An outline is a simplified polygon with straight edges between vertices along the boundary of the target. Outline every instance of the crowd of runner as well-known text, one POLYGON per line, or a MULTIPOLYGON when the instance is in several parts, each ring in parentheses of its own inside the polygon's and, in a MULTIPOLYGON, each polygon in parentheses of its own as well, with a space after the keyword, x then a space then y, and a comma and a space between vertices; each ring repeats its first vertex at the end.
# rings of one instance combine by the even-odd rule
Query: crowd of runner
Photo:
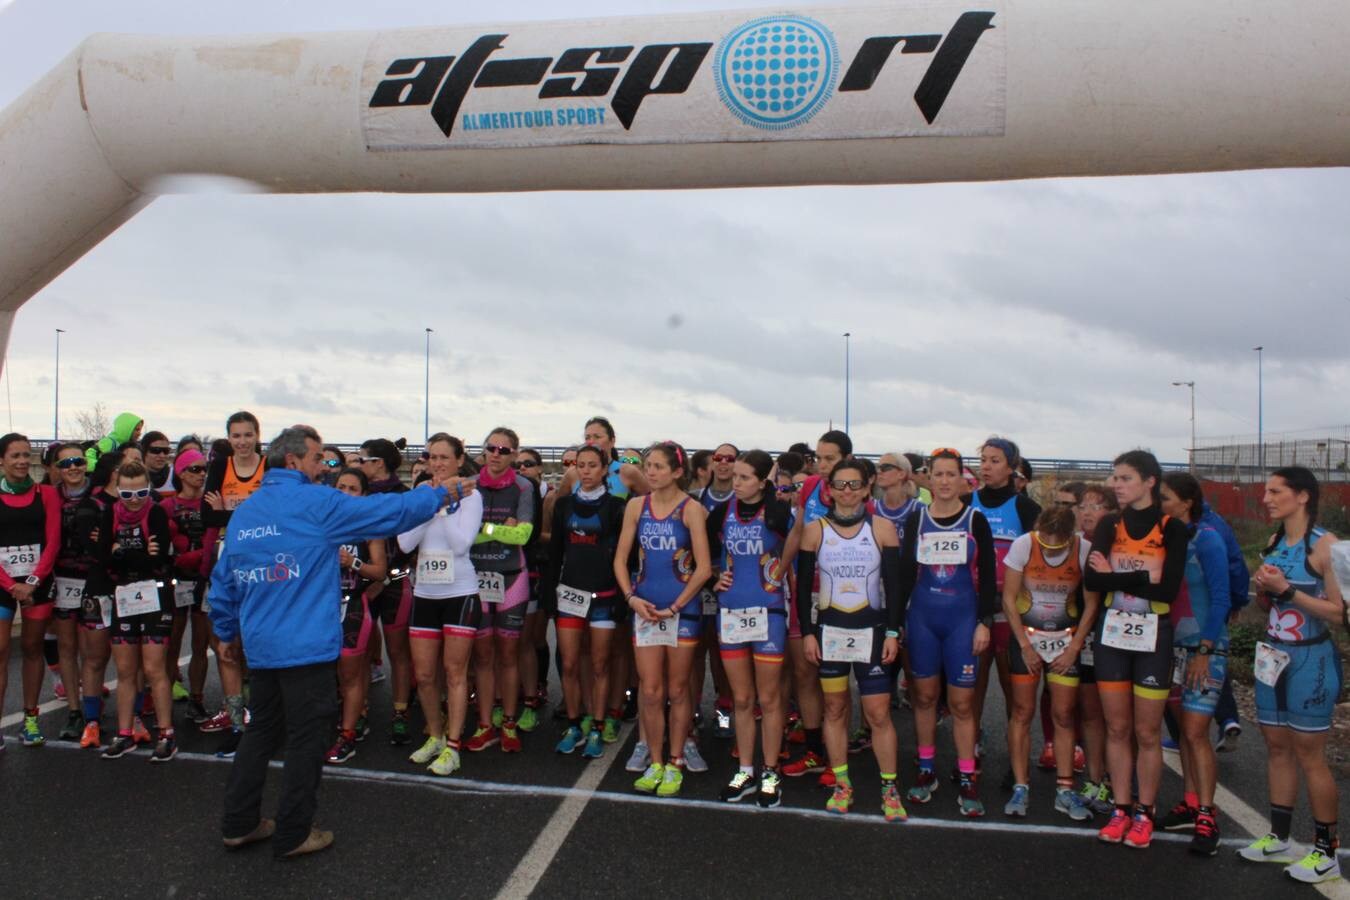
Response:
MULTIPOLYGON (((1052 809, 1078 822, 1098 819, 1100 841, 1147 849, 1157 828, 1191 833, 1191 852, 1212 857, 1219 849, 1216 748, 1241 733, 1227 678, 1229 620, 1254 594, 1269 620, 1255 653, 1256 707, 1267 751, 1271 832, 1238 851, 1243 860, 1278 863, 1299 882, 1337 879, 1337 787, 1324 751, 1343 674, 1332 632, 1347 614, 1335 572, 1350 557, 1317 522, 1319 481, 1304 467, 1272 471, 1263 500, 1274 527, 1261 564, 1250 576, 1232 531, 1206 503, 1200 482, 1138 449, 1119 455, 1107 483, 1057 483, 1041 507, 1026 491, 1032 472, 1013 441, 994 436, 978 448, 974 474, 956 448, 856 458, 849 435, 834 430, 777 456, 728 444, 692 453, 673 441, 622 451, 610 422, 597 416, 562 458, 561 479, 544 478, 544 460, 507 427, 492 430, 473 459, 461 438, 436 433, 406 472, 402 442, 372 438, 354 453, 325 448, 326 487, 359 496, 443 484, 455 500, 441 515, 409 532, 341 549, 332 624, 344 635, 337 676, 342 710, 327 762, 342 765, 372 733, 367 702, 371 684, 388 683, 394 712, 378 737, 410 748, 409 763, 448 778, 489 747, 515 754, 541 725, 551 668, 561 679, 556 752, 600 759, 633 718, 639 737, 627 763, 636 791, 672 798, 686 792, 685 774, 708 771, 699 743, 700 702, 710 672, 716 696, 711 727, 733 740, 738 766, 720 800, 778 806, 786 779, 810 778, 829 790, 826 809, 844 816, 856 807, 849 759, 870 750, 882 784, 878 807, 888 822, 932 802, 946 779, 935 768, 940 723, 947 719, 956 764, 949 778, 961 816, 984 817, 982 720, 991 672, 996 674, 1008 711, 1004 815, 1025 818, 1031 806, 1032 724, 1039 711, 1043 748, 1035 763, 1056 775, 1052 809), (894 709, 913 710, 915 776, 902 786, 894 709), (1185 793, 1159 807, 1164 743, 1180 749, 1185 793), (1316 829, 1310 850, 1291 841, 1292 815, 1304 783, 1316 829)), ((170 438, 124 413, 100 442, 50 444, 34 473, 31 442, 16 433, 0 438, 0 691, 5 696, 13 619, 21 617, 23 746, 42 746, 38 699, 48 667, 68 708, 58 736, 115 760, 150 744, 149 761, 165 764, 178 753, 174 720, 220 736, 219 756, 232 755, 247 724, 247 666, 216 659, 224 704, 205 707, 212 581, 236 575, 212 568, 233 511, 260 485, 264 468, 258 419, 239 411, 216 442, 170 438), (105 710, 108 662, 116 668, 115 705, 105 710), (187 639, 187 672, 177 665, 187 639)))

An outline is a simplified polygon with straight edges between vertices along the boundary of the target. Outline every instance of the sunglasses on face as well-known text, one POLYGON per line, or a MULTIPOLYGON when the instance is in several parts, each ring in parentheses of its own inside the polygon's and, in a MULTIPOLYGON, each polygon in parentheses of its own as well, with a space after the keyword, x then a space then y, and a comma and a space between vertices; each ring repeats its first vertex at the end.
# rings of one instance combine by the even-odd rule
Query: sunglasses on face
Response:
POLYGON ((540 464, 532 459, 524 459, 526 460, 521 460, 513 464, 513 468, 519 469, 534 468, 540 464))
POLYGON ((67 469, 77 467, 83 467, 87 465, 87 461, 83 456, 59 459, 55 465, 60 469, 67 469))
POLYGON ((159 455, 166 455, 172 452, 171 446, 152 446, 147 448, 146 447, 146 452, 159 455))
POLYGON ((624 464, 639 465, 643 464, 641 458, 637 457, 625 456, 626 457, 621 457, 619 461, 624 464))
POLYGON ((775 488, 778 493, 791 493, 798 490, 798 485, 794 484, 790 485, 780 485, 775 488))
POLYGON ((341 464, 341 460, 331 459, 323 459, 323 464, 328 467, 333 468, 339 467, 341 464))
POLYGON ((483 448, 485 453, 494 454, 500 456, 510 456, 514 451, 511 447, 507 446, 491 445, 487 445, 483 448))
POLYGON ((715 454, 710 458, 715 463, 734 463, 736 459, 735 455, 727 454, 715 454))
POLYGON ((148 497, 150 493, 151 489, 148 487, 134 490, 119 489, 118 494, 121 500, 142 499, 148 497))
POLYGON ((866 483, 860 479, 849 479, 847 480, 835 480, 831 482, 831 488, 836 491, 851 490, 859 490, 863 488, 866 483))
POLYGON ((360 463, 364 464, 383 461, 381 457, 367 456, 362 456, 358 458, 360 463))
POLYGON ((190 473, 196 475, 205 474, 207 470, 205 466, 194 465, 186 467, 183 471, 186 473, 190 473))
POLYGON ((900 469, 899 465, 882 463, 883 464, 878 464, 877 468, 878 472, 885 472, 896 471, 900 469))

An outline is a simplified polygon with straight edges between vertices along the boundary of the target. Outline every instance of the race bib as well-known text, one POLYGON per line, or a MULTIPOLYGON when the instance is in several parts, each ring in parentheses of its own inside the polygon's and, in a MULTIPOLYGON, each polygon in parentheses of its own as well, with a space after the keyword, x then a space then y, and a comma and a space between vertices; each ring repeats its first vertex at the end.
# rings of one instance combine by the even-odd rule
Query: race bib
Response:
POLYGON ((504 601, 505 579, 503 573, 493 572, 477 572, 478 592, 481 602, 485 604, 500 604, 504 601))
POLYGON ((36 543, 18 546, 11 546, 0 549, 0 565, 10 577, 16 580, 22 579, 32 575, 35 571, 40 554, 40 547, 36 543))
POLYGON ((1254 672, 1255 676, 1259 682, 1273 688, 1275 687, 1280 676, 1289 664, 1291 659, 1290 654, 1264 642, 1257 642, 1255 655, 1254 672))
POLYGON ((69 610, 81 609, 85 580, 81 579, 58 576, 54 580, 54 604, 56 609, 69 610))
POLYGON ((1080 667, 1085 666, 1095 666, 1094 641, 1094 636, 1089 634, 1079 655, 1078 663, 1080 667))
POLYGON ((850 629, 824 625, 821 630, 821 647, 822 659, 829 662, 868 663, 872 662, 873 630, 869 628, 850 629))
POLYGON ((768 621, 768 611, 766 607, 761 606, 735 610, 725 609, 720 611, 720 641, 725 644, 737 644, 767 641, 769 636, 768 621))
POLYGON ((1032 647, 1041 659, 1046 663, 1051 663, 1065 651, 1071 642, 1073 634, 1071 629, 1052 631, 1035 630, 1028 628, 1027 635, 1032 647))
POLYGON ((716 594, 710 590, 705 589, 700 592, 702 611, 703 616, 712 616, 718 614, 719 604, 716 594))
POLYGON ((920 533, 917 548, 917 561, 921 564, 935 566, 959 566, 968 562, 967 532, 942 532, 920 533))
POLYGON ((115 600, 118 617, 123 619, 139 615, 160 612, 160 607, 157 583, 151 579, 116 587, 115 592, 115 600))
POLYGON ((416 574, 416 583, 428 585, 447 585, 454 583, 454 563, 452 551, 423 550, 419 552, 416 574))
POLYGON ((1102 636, 1102 641, 1105 646, 1128 651, 1145 653, 1152 652, 1156 647, 1158 631, 1158 615, 1153 613, 1129 613, 1114 608, 1107 611, 1104 621, 1102 636))
POLYGON ((1173 651, 1174 663, 1172 684, 1179 686, 1184 686, 1186 671, 1188 660, 1188 650, 1184 647, 1175 647, 1173 651))
POLYGON ((635 615, 634 635, 636 647, 678 647, 678 617, 662 618, 652 622, 635 615))
POLYGON ((174 586, 174 599, 175 607, 181 609, 193 606, 195 599, 195 582, 191 580, 177 580, 174 586))
POLYGON ((588 616, 589 609, 594 595, 590 592, 578 590, 565 585, 559 584, 556 590, 558 612, 584 619, 588 616))

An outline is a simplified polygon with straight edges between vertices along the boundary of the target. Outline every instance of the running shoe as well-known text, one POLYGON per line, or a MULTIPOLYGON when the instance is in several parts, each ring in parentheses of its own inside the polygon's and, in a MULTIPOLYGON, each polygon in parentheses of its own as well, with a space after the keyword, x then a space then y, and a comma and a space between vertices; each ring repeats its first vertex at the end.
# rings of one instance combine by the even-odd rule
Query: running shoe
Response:
POLYGON ((44 746, 46 739, 40 729, 37 716, 25 715, 20 736, 21 742, 24 746, 35 747, 44 746))
POLYGON ((1136 849, 1144 849, 1150 846, 1155 826, 1152 818, 1142 811, 1135 813, 1130 827, 1123 840, 1125 846, 1136 849))
POLYGON ((757 792, 759 785, 754 775, 738 770, 720 792, 719 799, 723 802, 735 803, 757 792))
POLYGON ((598 759, 602 757, 604 753, 604 743, 602 737, 601 732, 593 729, 587 736, 585 744, 582 751, 582 757, 589 759, 598 759))
POLYGON ((441 736, 429 736, 421 747, 408 756, 409 761, 418 765, 427 765, 441 753, 446 747, 446 741, 441 736))
POLYGON ((827 811, 841 815, 848 813, 853 803, 853 790, 851 786, 836 783, 831 796, 826 805, 827 811))
POLYGON ((326 763, 338 765, 345 763, 356 755, 355 741, 346 738, 340 733, 335 742, 326 755, 326 763))
POLYGON ((1054 771, 1056 768, 1056 759, 1053 743, 1046 743, 1038 760, 1037 767, 1045 771, 1054 771))
POLYGON ((1235 750, 1243 729, 1237 720, 1227 720, 1222 725, 1219 738, 1215 746, 1216 752, 1230 752, 1235 750))
POLYGON ((626 697, 622 712, 621 718, 625 721, 634 721, 637 717, 637 694, 635 690, 630 689, 626 691, 626 697))
POLYGON ((499 704, 493 707, 491 715, 491 723, 494 728, 501 728, 504 718, 503 707, 499 704))
POLYGON ((370 669, 370 684, 376 684, 386 680, 388 676, 384 667, 382 664, 373 664, 370 669))
POLYGON ((1165 815, 1160 824, 1163 830, 1171 832, 1191 832, 1195 828, 1198 811, 1195 807, 1188 806, 1184 801, 1179 802, 1165 815))
POLYGON ((732 713, 731 709, 717 705, 714 710, 715 714, 715 735, 719 738, 727 739, 733 736, 734 731, 732 723, 732 713))
POLYGON ((5 748, 5 742, 3 734, 0 734, 0 752, 3 752, 5 748))
POLYGON ((410 744, 412 739, 407 714, 395 712, 391 722, 391 726, 389 743, 393 746, 402 746, 410 744))
POLYGON ((1247 861, 1262 863, 1275 863, 1291 865, 1299 861, 1297 857, 1297 849, 1293 843, 1287 840, 1282 840, 1272 833, 1268 833, 1249 845, 1236 851, 1238 856, 1247 861))
POLYGON ((65 741, 74 741, 79 739, 84 725, 84 721, 83 714, 78 710, 68 710, 66 720, 59 732, 59 739, 65 741))
POLYGON ((178 750, 175 738, 171 737, 161 737, 157 742, 149 760, 152 763, 166 763, 176 757, 178 750))
POLYGON ((204 733, 214 733, 227 730, 232 727, 230 715, 228 710, 223 709, 199 723, 199 730, 204 733))
POLYGON ((171 690, 172 700, 175 702, 182 702, 190 699, 190 694, 186 687, 181 682, 176 680, 172 683, 171 690))
POLYGON ((1338 859, 1335 854, 1328 855, 1319 848, 1314 847, 1310 852, 1297 862, 1287 867, 1284 872, 1297 881, 1310 884, 1316 884, 1341 878, 1338 859))
POLYGON ((1220 839, 1220 835, 1216 820, 1213 815, 1206 813, 1197 815, 1194 825, 1194 834, 1189 847, 1189 852, 1195 855, 1210 857, 1217 855, 1220 839))
POLYGON ((647 766, 644 772, 634 783, 634 789, 640 793, 649 794, 654 794, 663 782, 664 766, 654 763, 647 766))
POLYGON ((480 752, 498 743, 501 738, 496 728, 490 725, 479 725, 464 746, 468 752, 480 752))
POLYGON ((618 742, 619 737, 620 723, 618 719, 612 716, 606 716, 603 725, 601 733, 603 742, 607 744, 618 742))
POLYGON ((1029 802, 1029 785, 1015 784, 1012 796, 1006 804, 1004 810, 1005 816, 1012 817, 1027 817, 1029 802))
POLYGON ((831 789, 836 785, 836 775, 832 769, 827 768, 818 775, 817 785, 824 788, 831 789))
POLYGON ((807 751, 802 757, 783 766, 781 772, 785 777, 798 777, 808 774, 818 773, 826 770, 825 761, 813 751, 807 751))
POLYGON ((806 741, 806 734, 804 724, 803 726, 799 717, 795 722, 789 722, 785 727, 785 744, 804 744, 806 741))
POLYGON ((644 772, 648 767, 651 760, 650 751, 648 745, 642 741, 638 741, 625 765, 626 772, 644 772))
POLYGON ((1073 756, 1073 770, 1074 774, 1082 774, 1086 768, 1086 758, 1084 749, 1080 745, 1075 745, 1073 756))
POLYGON ((1093 814, 1091 809, 1081 793, 1075 791, 1071 788, 1063 787, 1056 790, 1054 809, 1066 815, 1073 821, 1087 821, 1091 819, 1093 814))
POLYGON ((885 783, 882 790, 882 809, 884 818, 888 822, 907 821, 908 815, 902 803, 897 785, 893 781, 885 783))
POLYGON ((555 752, 561 754, 569 754, 575 752, 585 739, 579 727, 575 726, 569 726, 555 746, 555 752))
POLYGON ((664 767, 662 780, 655 790, 658 797, 668 798, 678 796, 682 787, 683 777, 683 767, 673 764, 669 764, 664 767))
POLYGON ((362 715, 357 718, 354 729, 356 742, 363 742, 370 733, 370 729, 367 716, 362 715))
POLYGON ((97 748, 101 746, 101 731, 99 722, 95 721, 86 722, 80 741, 80 747, 85 749, 90 748, 97 748))
POLYGON ((958 810, 962 816, 971 818, 984 817, 985 809, 978 796, 976 784, 971 780, 963 783, 959 790, 958 810))
POLYGON ((776 770, 766 769, 762 774, 759 780, 759 789, 757 795, 758 805, 762 808, 770 808, 777 807, 781 802, 781 780, 776 770))
POLYGON ((1099 830, 1098 837, 1100 841, 1112 844, 1121 844, 1131 825, 1130 816, 1122 809, 1118 807, 1113 807, 1112 813, 1106 825, 1099 830))
POLYGON ((504 753, 520 753, 523 749, 522 743, 515 725, 502 726, 500 740, 501 748, 504 753))
POLYGON ((921 804, 925 804, 930 801, 939 784, 939 780, 933 771, 921 768, 918 771, 914 785, 907 792, 907 800, 921 804))
POLYGON ((211 714, 207 712, 202 702, 197 699, 189 699, 188 706, 187 718, 195 724, 200 725, 211 718, 211 714))
POLYGON ((105 759, 116 759, 121 757, 134 750, 136 745, 134 741, 130 735, 123 735, 119 734, 113 740, 101 753, 101 757, 105 759))
POLYGON ((685 767, 689 772, 700 773, 708 771, 708 764, 701 754, 697 745, 692 738, 686 738, 683 748, 683 755, 685 759, 685 767))
POLYGON ((428 771, 437 776, 446 777, 451 775, 461 767, 461 758, 458 750, 445 744, 435 758, 427 767, 428 771))
POLYGON ((1163 751, 1171 753, 1179 753, 1180 749, 1178 742, 1169 736, 1164 736, 1161 740, 1161 744, 1163 751))
POLYGON ((865 724, 856 729, 849 739, 847 750, 848 755, 855 755, 871 748, 872 744, 872 739, 871 730, 865 724))
POLYGON ((219 758, 233 758, 239 746, 243 734, 242 730, 231 729, 230 731, 226 732, 215 754, 219 758))
POLYGON ((1089 800, 1089 805, 1096 814, 1109 815, 1114 808, 1113 795, 1109 783, 1104 780, 1097 788, 1097 795, 1095 800, 1089 800))
POLYGON ((517 726, 520 731, 527 733, 533 732, 538 727, 538 716, 536 708, 527 703, 522 709, 517 722, 517 726))

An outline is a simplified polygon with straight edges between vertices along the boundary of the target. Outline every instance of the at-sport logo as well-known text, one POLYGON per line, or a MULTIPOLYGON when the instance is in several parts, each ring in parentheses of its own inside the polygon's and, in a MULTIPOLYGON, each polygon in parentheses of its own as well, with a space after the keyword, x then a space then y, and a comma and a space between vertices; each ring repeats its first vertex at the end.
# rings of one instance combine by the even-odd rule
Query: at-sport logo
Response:
MULTIPOLYGON (((605 107, 548 106, 519 112, 460 114, 472 91, 533 87, 538 101, 608 100, 609 110, 626 131, 632 129, 647 96, 686 94, 707 60, 715 41, 577 46, 560 49, 554 56, 508 57, 509 33, 483 34, 466 46, 441 55, 399 57, 388 63, 368 102, 368 108, 426 107, 435 124, 447 138, 457 129, 604 124, 592 121, 570 121, 567 117, 604 117, 605 107), (511 116, 510 124, 494 120, 500 116, 511 116)), ((857 47, 845 68, 833 32, 812 18, 796 15, 769 16, 746 22, 722 37, 713 64, 713 76, 723 103, 741 122, 762 129, 780 130, 807 123, 836 94, 871 91, 887 65, 912 65, 911 56, 925 61, 925 70, 911 98, 929 125, 934 123, 982 35, 993 27, 994 11, 964 11, 946 33, 882 34, 867 37, 857 47)))

